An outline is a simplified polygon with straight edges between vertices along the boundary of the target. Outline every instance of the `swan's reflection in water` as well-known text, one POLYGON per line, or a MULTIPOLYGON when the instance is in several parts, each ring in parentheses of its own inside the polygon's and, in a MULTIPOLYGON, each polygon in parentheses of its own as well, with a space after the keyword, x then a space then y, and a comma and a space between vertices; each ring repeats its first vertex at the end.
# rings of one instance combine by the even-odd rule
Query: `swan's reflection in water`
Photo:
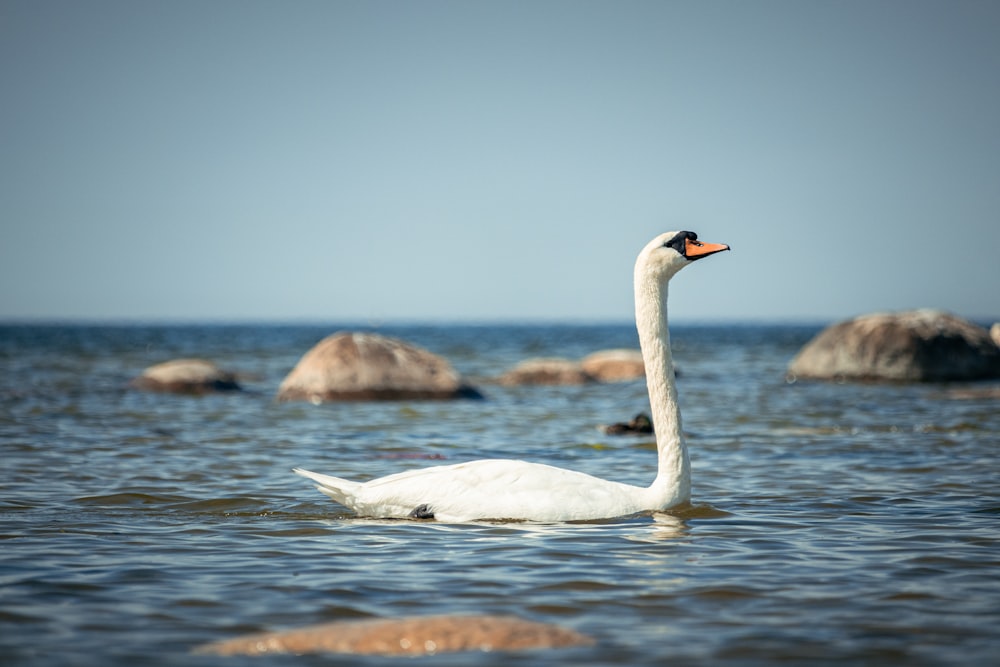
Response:
MULTIPOLYGON (((584 538, 589 534, 598 533, 603 536, 610 530, 620 530, 626 527, 625 538, 640 541, 657 541, 688 537, 690 533, 689 520, 729 517, 729 513, 707 504, 686 504, 680 508, 659 512, 644 513, 634 516, 596 521, 576 522, 540 522, 499 520, 453 523, 434 521, 418 521, 394 519, 362 518, 351 516, 322 520, 327 526, 344 529, 361 528, 374 525, 394 527, 407 532, 412 530, 444 532, 482 532, 478 539, 495 539, 514 534, 520 538, 549 538, 553 537, 584 538)), ((391 533, 385 537, 390 539, 402 537, 391 533)))
POLYGON ((660 540, 667 540, 685 537, 690 533, 689 528, 687 524, 683 519, 676 515, 664 512, 655 512, 651 515, 652 521, 650 534, 653 539, 660 540))

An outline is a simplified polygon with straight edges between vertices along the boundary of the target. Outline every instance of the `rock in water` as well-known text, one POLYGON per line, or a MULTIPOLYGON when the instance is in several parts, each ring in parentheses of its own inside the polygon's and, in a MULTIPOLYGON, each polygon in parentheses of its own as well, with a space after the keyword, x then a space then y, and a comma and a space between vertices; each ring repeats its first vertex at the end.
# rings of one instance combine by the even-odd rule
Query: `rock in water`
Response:
POLYGON ((630 422, 620 422, 599 427, 603 432, 609 435, 648 435, 654 433, 654 428, 651 420, 649 416, 643 413, 639 413, 630 422))
POLYGON ((479 391, 463 383, 459 375, 445 359, 426 350, 400 340, 371 333, 339 332, 325 338, 305 354, 280 385, 277 397, 280 401, 306 400, 316 403, 327 401, 480 398, 479 391))
POLYGON ((585 635, 553 625, 528 621, 509 616, 429 616, 392 619, 379 619, 335 622, 278 632, 263 633, 234 638, 197 647, 194 653, 221 655, 255 655, 271 653, 291 653, 298 654, 322 652, 349 654, 367 654, 399 656, 414 656, 466 651, 506 651, 546 649, 593 645, 594 641, 585 635))
POLYGON ((232 373, 222 370, 213 363, 203 359, 177 359, 150 366, 131 382, 131 386, 141 390, 191 394, 201 394, 226 391, 239 391, 241 388, 232 373))
POLYGON ((610 349, 595 352, 585 357, 581 363, 583 370, 589 375, 599 381, 606 382, 615 382, 645 377, 645 368, 641 351, 636 349, 610 349))
POLYGON ((824 330, 803 347, 789 365, 788 371, 790 378, 908 381, 955 381, 985 379, 1000 377, 1000 350, 985 329, 954 315, 933 310, 918 310, 898 313, 875 313, 835 324, 824 330))
POLYGON ((518 385, 579 385, 594 382, 594 378, 587 374, 580 363, 572 360, 552 357, 553 358, 533 358, 524 360, 500 376, 497 380, 499 384, 511 386, 518 385))

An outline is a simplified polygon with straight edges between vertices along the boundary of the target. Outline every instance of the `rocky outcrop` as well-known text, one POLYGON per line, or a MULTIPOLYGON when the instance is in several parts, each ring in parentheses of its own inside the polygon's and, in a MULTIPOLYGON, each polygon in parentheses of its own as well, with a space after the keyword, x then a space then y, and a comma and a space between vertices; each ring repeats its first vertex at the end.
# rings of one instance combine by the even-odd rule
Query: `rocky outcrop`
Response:
POLYGON ((521 362, 498 378, 498 383, 502 385, 578 385, 593 382, 594 378, 585 372, 580 362, 561 358, 532 358, 521 362))
POLYGON ((605 382, 617 382, 645 377, 645 368, 641 351, 637 349, 610 349, 596 352, 585 357, 581 362, 581 366, 586 373, 598 381, 605 382))
POLYGON ((215 392, 236 391, 241 389, 233 373, 222 370, 212 362, 202 359, 176 359, 151 366, 144 370, 142 374, 132 380, 131 385, 135 389, 186 394, 203 394, 215 392))
POLYGON ((990 336, 994 343, 998 346, 1000 346, 1000 322, 996 322, 991 326, 990 331, 990 336))
POLYGON ((419 656, 468 651, 519 651, 594 645, 591 638, 571 630, 549 624, 534 622, 508 616, 429 616, 403 618, 341 621, 276 632, 260 633, 207 644, 196 648, 194 653, 218 655, 255 655, 281 653, 301 654, 322 652, 348 654, 396 656, 419 656))
POLYGON ((898 313, 879 313, 866 315, 830 326, 805 345, 791 362, 787 370, 791 378, 892 381, 952 381, 1000 378, 1000 350, 985 329, 954 315, 934 310, 917 310, 898 313))
POLYGON ((305 400, 317 403, 329 401, 480 398, 481 394, 463 381, 447 360, 424 349, 400 340, 372 333, 339 332, 322 340, 305 354, 280 385, 277 396, 280 401, 305 400))

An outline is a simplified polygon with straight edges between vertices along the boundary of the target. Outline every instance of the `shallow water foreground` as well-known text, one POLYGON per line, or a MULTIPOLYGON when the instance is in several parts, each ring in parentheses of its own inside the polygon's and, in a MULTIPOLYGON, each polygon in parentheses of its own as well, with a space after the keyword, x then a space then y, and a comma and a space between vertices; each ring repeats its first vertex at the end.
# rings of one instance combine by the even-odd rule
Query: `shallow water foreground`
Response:
MULTIPOLYGON (((595 425, 628 419, 646 406, 643 383, 536 388, 481 385, 488 400, 438 403, 277 404, 272 394, 303 351, 338 327, 12 327, 0 327, 0 457, 0 655, 5 665, 384 664, 400 659, 332 655, 247 657, 192 655, 194 646, 240 635, 347 619, 462 613, 507 615, 559 625, 595 638, 595 646, 512 654, 474 654, 476 664, 576 665, 581 664, 988 664, 1000 651, 1000 402, 984 390, 997 385, 921 386, 785 383, 784 365, 816 327, 675 327, 673 336, 685 426, 693 459, 694 506, 678 513, 586 524, 446 524, 357 520, 289 471, 295 466, 361 479, 419 466, 493 456, 531 459, 643 485, 652 479, 655 454, 650 439, 606 436, 595 425), (150 363, 200 355, 241 373, 248 393, 193 398, 130 391, 126 382, 150 363)), ((527 356, 581 356, 598 349, 636 345, 631 326, 380 328, 444 355, 466 376, 495 376, 527 356)), ((470 664, 468 653, 408 659, 429 664, 470 664)))

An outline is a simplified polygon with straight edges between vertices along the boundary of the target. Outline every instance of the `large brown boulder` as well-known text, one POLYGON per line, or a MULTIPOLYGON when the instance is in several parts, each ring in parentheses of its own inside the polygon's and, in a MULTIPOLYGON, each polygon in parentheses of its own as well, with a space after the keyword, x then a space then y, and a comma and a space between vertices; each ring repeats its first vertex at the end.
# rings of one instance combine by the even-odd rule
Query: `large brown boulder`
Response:
POLYGON ((581 362, 581 366, 586 373, 598 381, 607 382, 617 382, 645 377, 645 368, 641 351, 637 349, 609 349, 592 353, 584 358, 581 362))
POLYGON ((212 362, 202 359, 177 359, 157 364, 147 368, 130 383, 133 388, 144 390, 188 394, 202 394, 227 391, 237 391, 241 389, 233 373, 221 369, 212 362))
POLYGON ((520 651, 594 645, 594 641, 589 637, 563 627, 506 616, 477 616, 444 615, 436 616, 340 621, 283 631, 247 635, 196 647, 194 653, 220 655, 255 655, 281 653, 303 654, 321 652, 346 654, 398 656, 422 656, 465 651, 520 651))
POLYGON ((400 340, 372 333, 340 332, 323 339, 304 355, 280 385, 277 396, 280 401, 306 400, 316 403, 327 401, 356 400, 389 400, 479 398, 479 392, 464 383, 459 375, 445 359, 426 350, 400 340))
POLYGON ((954 315, 934 310, 917 310, 898 313, 879 313, 866 315, 830 326, 805 345, 791 362, 788 369, 789 377, 796 378, 907 381, 954 381, 984 379, 1000 377, 1000 350, 985 329, 954 315))

